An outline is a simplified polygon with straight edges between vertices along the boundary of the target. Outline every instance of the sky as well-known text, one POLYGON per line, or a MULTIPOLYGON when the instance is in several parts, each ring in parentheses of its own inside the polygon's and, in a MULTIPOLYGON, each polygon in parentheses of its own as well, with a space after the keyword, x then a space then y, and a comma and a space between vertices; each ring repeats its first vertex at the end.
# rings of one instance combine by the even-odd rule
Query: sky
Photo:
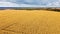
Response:
POLYGON ((60 7, 60 0, 0 0, 0 7, 60 7))

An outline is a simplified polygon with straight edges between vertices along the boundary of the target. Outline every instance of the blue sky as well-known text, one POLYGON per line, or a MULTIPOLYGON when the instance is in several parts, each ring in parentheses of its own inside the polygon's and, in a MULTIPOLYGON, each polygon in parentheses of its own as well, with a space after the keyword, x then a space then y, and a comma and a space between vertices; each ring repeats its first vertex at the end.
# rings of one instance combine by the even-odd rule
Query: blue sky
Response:
POLYGON ((60 0, 0 0, 0 7, 60 7, 60 0))

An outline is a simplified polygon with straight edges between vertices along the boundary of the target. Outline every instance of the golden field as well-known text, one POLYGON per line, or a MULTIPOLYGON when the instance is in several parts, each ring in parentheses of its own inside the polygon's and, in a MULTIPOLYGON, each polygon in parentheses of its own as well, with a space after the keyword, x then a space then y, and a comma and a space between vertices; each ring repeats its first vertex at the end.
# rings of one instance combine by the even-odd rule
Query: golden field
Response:
POLYGON ((0 10, 0 34, 60 34, 60 12, 51 11, 45 10, 0 10))

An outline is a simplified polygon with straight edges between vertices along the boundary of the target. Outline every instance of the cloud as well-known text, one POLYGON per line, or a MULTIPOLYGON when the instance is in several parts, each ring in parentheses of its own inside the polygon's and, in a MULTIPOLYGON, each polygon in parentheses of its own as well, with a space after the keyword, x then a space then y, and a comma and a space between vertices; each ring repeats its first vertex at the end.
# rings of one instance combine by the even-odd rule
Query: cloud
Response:
POLYGON ((38 6, 42 7, 39 5, 35 5, 23 4, 18 4, 10 2, 2 1, 0 1, 0 7, 40 7, 38 6))
POLYGON ((60 7, 60 0, 54 1, 56 0, 28 0, 30 1, 26 0, 0 0, 0 7, 60 7), (37 6, 37 4, 38 4, 38 5, 37 6))
POLYGON ((57 2, 48 3, 47 6, 54 7, 60 7, 60 1, 55 1, 57 2))
POLYGON ((19 7, 19 5, 15 3, 8 2, 4 2, 0 1, 0 7, 19 7))

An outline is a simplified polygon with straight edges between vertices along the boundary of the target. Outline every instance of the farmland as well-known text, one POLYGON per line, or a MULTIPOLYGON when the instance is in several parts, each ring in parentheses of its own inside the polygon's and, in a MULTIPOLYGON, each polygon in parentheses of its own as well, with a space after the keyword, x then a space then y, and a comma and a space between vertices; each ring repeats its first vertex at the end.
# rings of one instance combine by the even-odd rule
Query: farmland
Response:
POLYGON ((60 12, 53 11, 45 10, 0 10, 0 34, 60 34, 60 12))

